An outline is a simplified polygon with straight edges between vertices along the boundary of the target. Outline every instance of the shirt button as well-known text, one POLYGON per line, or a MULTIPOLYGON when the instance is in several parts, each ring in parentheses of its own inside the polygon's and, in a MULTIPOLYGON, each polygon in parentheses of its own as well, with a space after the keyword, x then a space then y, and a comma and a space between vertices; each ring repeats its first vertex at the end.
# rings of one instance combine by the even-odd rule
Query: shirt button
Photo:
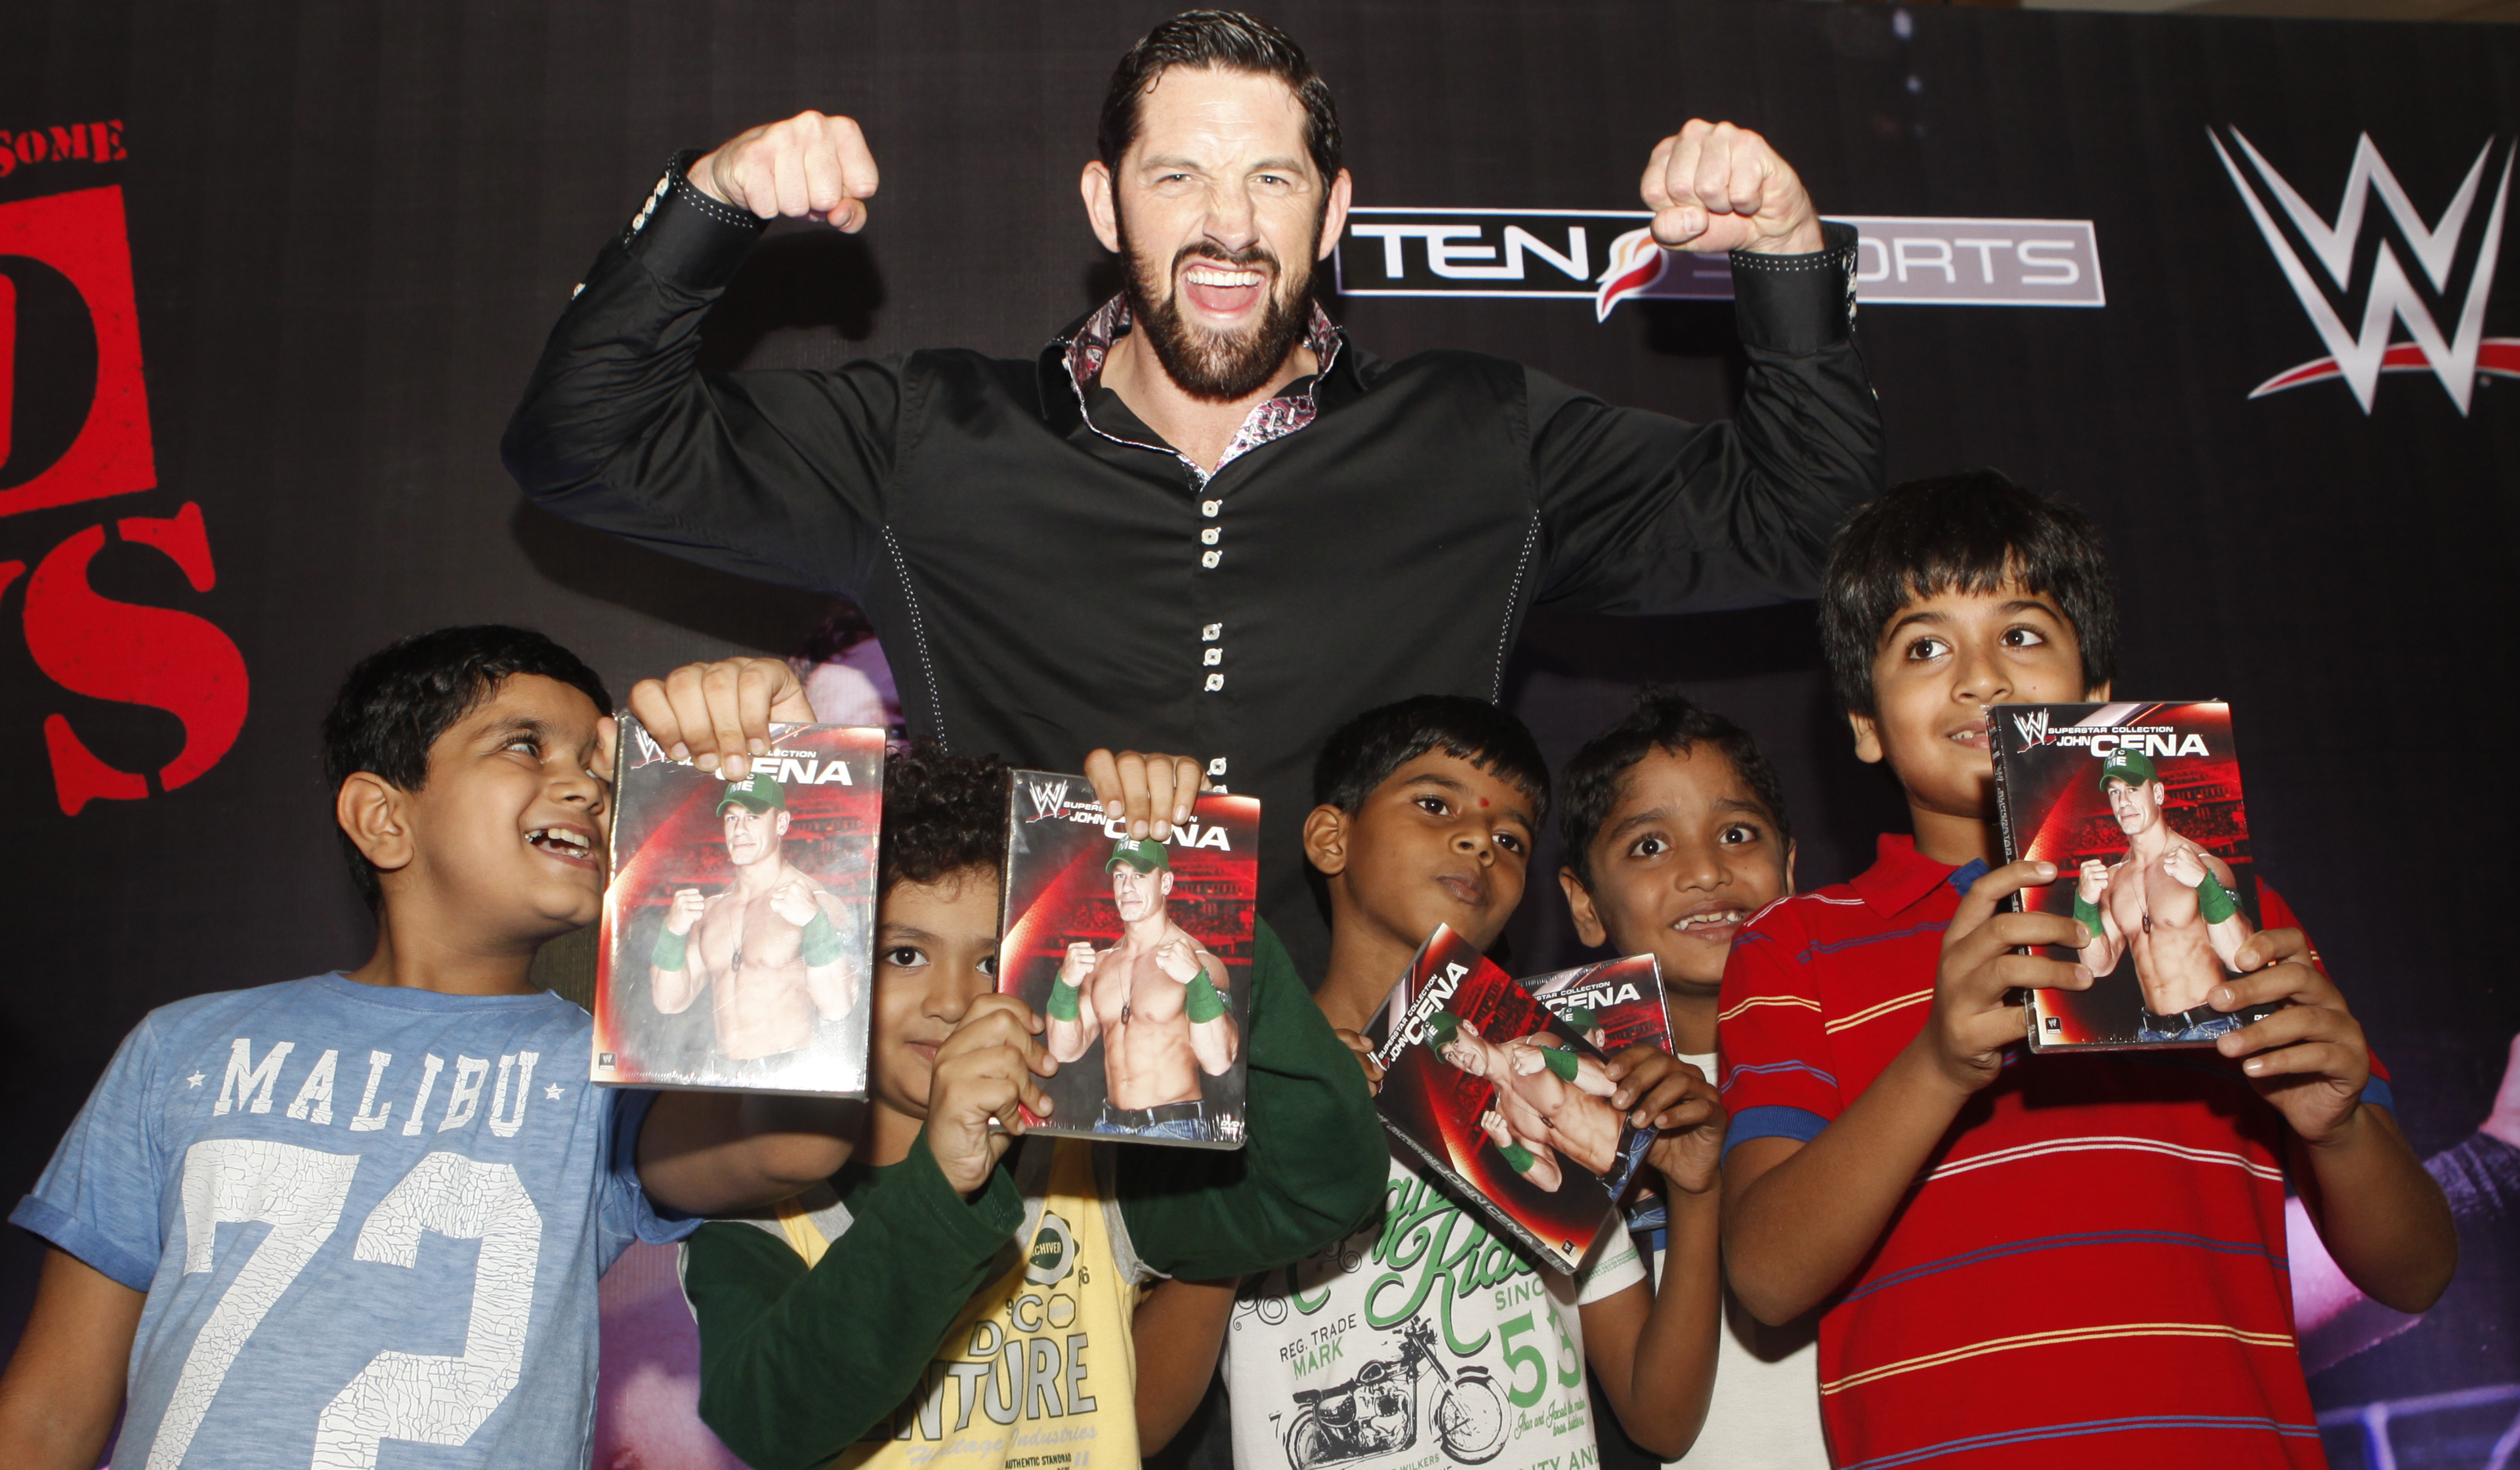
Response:
POLYGON ((1213 546, 1219 542, 1221 534, 1220 529, 1216 527, 1202 528, 1200 535, 1201 544, 1213 546))
POLYGON ((1201 503, 1201 513, 1208 517, 1214 517, 1219 514, 1221 508, 1221 501, 1212 499, 1201 503))
POLYGON ((1200 564, 1205 568, 1215 568, 1221 560, 1221 551, 1210 550, 1203 553, 1200 558, 1200 564))
POLYGON ((1221 664, 1222 656, 1222 650, 1221 646, 1206 648, 1202 661, 1205 666, 1215 666, 1221 664))
POLYGON ((1201 636, 1202 642, 1214 642, 1220 638, 1222 627, 1221 623, 1212 623, 1203 626, 1201 636))
POLYGON ((1206 676, 1204 687, 1205 691, 1220 691, 1224 686, 1224 676, 1220 673, 1212 673, 1206 676))
POLYGON ((1222 778, 1227 775, 1228 759, 1224 757, 1218 757, 1211 760, 1208 764, 1206 774, 1212 778, 1222 778))

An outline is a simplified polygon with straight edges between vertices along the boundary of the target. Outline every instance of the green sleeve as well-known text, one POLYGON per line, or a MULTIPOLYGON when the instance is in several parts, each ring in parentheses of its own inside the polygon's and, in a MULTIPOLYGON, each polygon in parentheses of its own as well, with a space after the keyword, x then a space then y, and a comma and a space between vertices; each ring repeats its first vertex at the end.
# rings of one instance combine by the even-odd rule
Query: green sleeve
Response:
POLYGON ((1389 1152, 1356 1054, 1344 1046, 1316 1007, 1275 933, 1264 923, 1257 928, 1244 1052, 1248 1076, 1245 1143, 1237 1151, 1137 1146, 1119 1149, 1118 1192, 1137 1255, 1165 1274, 1201 1279, 1251 1273, 1286 1264, 1351 1232, 1380 1207, 1389 1176, 1389 1152))
POLYGON ((1005 1169, 998 1170, 978 1198, 967 1202, 945 1180, 922 1137, 904 1163, 848 1198, 853 1223, 811 1270, 784 1239, 752 1225, 721 1222, 703 1225, 685 1246, 684 1284, 700 1331, 700 1416, 731 1449, 756 1470, 807 1470, 832 1458, 907 1400, 956 1316, 986 1281, 987 1267, 1021 1223, 1023 1204, 1005 1169))

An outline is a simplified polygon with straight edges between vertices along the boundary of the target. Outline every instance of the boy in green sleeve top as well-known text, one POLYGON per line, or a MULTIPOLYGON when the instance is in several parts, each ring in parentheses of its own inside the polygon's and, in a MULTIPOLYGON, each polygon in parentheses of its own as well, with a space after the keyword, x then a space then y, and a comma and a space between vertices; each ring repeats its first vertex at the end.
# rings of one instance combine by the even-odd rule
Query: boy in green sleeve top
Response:
MULTIPOLYGON (((1015 1136, 1015 1104, 1050 1112, 1036 1080, 1056 1072, 1038 1016, 995 987, 1006 767, 916 748, 887 762, 869 1112, 865 1141, 853 1163, 827 1185, 762 1219, 703 1225, 685 1252, 685 1284, 701 1331, 701 1416, 756 1470, 826 1465, 998 1464, 1056 1455, 1063 1465, 1136 1464, 1142 1446, 1132 1322, 1191 1284, 1146 1288, 1161 1275, 1225 1276, 1280 1266, 1353 1228, 1378 1204, 1384 1174, 1378 1127, 1355 1061, 1308 1000, 1272 932, 1260 927, 1249 1016, 1249 1143, 1231 1154, 1015 1136)), ((1169 1436, 1169 1423, 1147 1426, 1147 1440, 1169 1436)))

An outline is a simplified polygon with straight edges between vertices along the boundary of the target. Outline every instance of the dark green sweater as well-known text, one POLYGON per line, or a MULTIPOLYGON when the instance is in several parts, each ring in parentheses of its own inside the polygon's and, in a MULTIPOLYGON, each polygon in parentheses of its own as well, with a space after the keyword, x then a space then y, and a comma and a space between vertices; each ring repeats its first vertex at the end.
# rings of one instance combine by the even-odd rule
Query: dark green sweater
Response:
MULTIPOLYGON (((755 1470, 804 1470, 833 1457, 911 1395, 963 1305, 987 1284, 992 1258, 1009 1245, 1025 1209, 1006 1167, 967 1201, 944 1179, 922 1136, 904 1163, 878 1171, 850 1171, 837 1180, 853 1222, 811 1270, 785 1241, 747 1223, 711 1223, 687 1244, 684 1282, 701 1331, 701 1417, 755 1470)), ((1316 1008, 1277 938, 1264 923, 1257 929, 1249 1012, 1246 1143, 1237 1152, 1120 1144, 1117 1187, 1135 1254, 1165 1275, 1206 1279, 1252 1273, 1285 1264, 1352 1231, 1381 1204, 1390 1157, 1358 1063, 1316 1008)))

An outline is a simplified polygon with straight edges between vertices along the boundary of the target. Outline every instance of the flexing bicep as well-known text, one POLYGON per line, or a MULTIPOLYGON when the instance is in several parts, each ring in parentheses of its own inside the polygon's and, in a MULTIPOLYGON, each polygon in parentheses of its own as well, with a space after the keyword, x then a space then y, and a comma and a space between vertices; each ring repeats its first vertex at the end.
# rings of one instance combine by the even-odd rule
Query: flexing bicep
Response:
POLYGON ((0 1383, 0 1464, 36 1470, 86 1470, 97 1463, 122 1404, 125 1374, 146 1293, 127 1287, 56 1247, 48 1249, 30 1314, 0 1383))

